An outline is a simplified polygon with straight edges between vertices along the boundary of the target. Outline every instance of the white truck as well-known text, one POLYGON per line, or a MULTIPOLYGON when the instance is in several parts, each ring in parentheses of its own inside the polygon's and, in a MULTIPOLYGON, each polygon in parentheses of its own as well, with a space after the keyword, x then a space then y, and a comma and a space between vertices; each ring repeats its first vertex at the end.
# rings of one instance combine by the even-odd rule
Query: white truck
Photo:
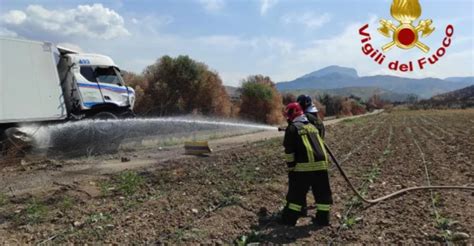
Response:
POLYGON ((46 123, 93 118, 108 119, 132 116, 135 97, 135 93, 133 89, 125 85, 119 69, 112 59, 104 55, 80 53, 72 50, 56 46, 51 43, 0 37, 0 141, 7 139, 26 137, 24 133, 19 132, 17 126, 32 123, 46 123))

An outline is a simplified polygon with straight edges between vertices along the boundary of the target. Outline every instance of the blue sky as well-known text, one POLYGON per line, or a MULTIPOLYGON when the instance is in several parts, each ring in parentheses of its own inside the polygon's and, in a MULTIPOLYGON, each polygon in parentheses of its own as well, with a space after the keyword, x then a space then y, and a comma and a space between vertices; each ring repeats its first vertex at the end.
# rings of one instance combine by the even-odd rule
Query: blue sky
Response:
MULTIPOLYGON (((441 45, 446 25, 453 24, 455 28, 453 42, 446 55, 436 64, 424 70, 408 74, 395 73, 375 63, 362 54, 358 29, 367 22, 374 46, 378 48, 390 41, 376 32, 380 18, 390 19, 390 0, 197 0, 128 1, 118 0, 92 1, 44 1, 0 0, 0 35, 50 41, 89 52, 105 54, 111 56, 121 68, 139 73, 147 66, 163 55, 175 56, 184 54, 208 64, 210 68, 218 72, 226 85, 238 85, 242 79, 251 74, 262 74, 270 76, 275 82, 290 80, 329 65, 338 65, 356 68, 360 75, 395 74, 410 77, 427 77, 474 76, 474 0, 420 0, 423 11, 421 19, 430 18, 437 29, 432 35, 420 40, 431 47, 430 55, 441 45)), ((398 59, 402 61, 414 60, 427 55, 416 49, 403 51, 396 48, 387 52, 391 59, 398 59)))

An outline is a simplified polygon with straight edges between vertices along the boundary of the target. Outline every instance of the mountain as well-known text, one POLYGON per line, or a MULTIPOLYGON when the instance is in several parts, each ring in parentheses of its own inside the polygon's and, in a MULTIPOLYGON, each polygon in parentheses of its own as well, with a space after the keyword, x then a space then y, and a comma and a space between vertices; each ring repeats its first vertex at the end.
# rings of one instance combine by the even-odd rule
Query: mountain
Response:
POLYGON ((397 93, 387 90, 376 87, 343 87, 345 88, 327 89, 304 89, 285 91, 285 93, 290 93, 297 96, 297 95, 304 94, 313 96, 318 97, 325 95, 323 94, 328 94, 332 96, 337 96, 348 97, 352 95, 360 98, 366 102, 371 96, 375 94, 379 95, 381 99, 391 101, 393 102, 398 101, 406 101, 408 97, 412 95, 412 94, 397 93))
POLYGON ((283 92, 289 91, 315 89, 322 90, 351 87, 374 87, 390 91, 394 93, 405 94, 415 94, 422 98, 429 98, 434 95, 462 88, 473 84, 471 77, 461 78, 455 78, 455 82, 434 78, 414 79, 394 76, 382 75, 359 77, 356 70, 352 68, 347 68, 334 66, 330 66, 303 76, 292 81, 276 83, 277 89, 283 92))
POLYGON ((333 65, 335 66, 329 66, 320 70, 307 74, 301 77, 302 78, 319 78, 333 75, 337 75, 345 77, 357 78, 358 76, 356 69, 337 66, 333 65))

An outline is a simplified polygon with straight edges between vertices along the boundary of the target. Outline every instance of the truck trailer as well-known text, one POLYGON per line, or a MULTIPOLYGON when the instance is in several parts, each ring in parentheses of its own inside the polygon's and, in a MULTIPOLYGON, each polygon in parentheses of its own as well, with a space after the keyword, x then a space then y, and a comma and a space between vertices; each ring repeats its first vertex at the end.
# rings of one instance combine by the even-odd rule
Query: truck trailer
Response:
POLYGON ((83 53, 55 45, 49 42, 44 42, 0 37, 0 140, 5 148, 5 143, 13 141, 28 142, 28 135, 20 131, 18 126, 28 124, 49 124, 57 122, 73 121, 85 119, 114 119, 133 116, 133 107, 135 99, 135 93, 133 88, 126 86, 119 68, 111 58, 103 55, 83 53))

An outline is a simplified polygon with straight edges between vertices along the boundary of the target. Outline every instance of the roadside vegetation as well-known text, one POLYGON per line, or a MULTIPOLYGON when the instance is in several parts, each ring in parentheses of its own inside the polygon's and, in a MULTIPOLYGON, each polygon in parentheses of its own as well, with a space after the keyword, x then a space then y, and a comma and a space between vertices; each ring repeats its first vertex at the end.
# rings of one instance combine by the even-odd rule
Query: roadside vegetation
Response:
MULTIPOLYGON (((179 56, 174 58, 169 56, 163 56, 147 67, 139 74, 124 72, 124 80, 136 90, 136 97, 135 112, 141 116, 167 116, 188 114, 210 116, 237 118, 269 124, 278 124, 283 123, 282 110, 285 105, 296 100, 296 95, 286 93, 282 95, 276 88, 274 83, 270 77, 262 75, 251 75, 240 81, 240 87, 229 94, 224 85, 218 73, 211 69, 205 64, 186 56, 179 56)), ((320 116, 349 116, 363 114, 368 111, 382 108, 388 103, 380 99, 379 95, 374 95, 365 101, 353 95, 348 97, 332 96, 326 94, 322 96, 316 95, 311 95, 317 108, 320 109, 320 116)))
POLYGON ((253 75, 255 76, 250 76, 246 79, 242 81, 240 111, 240 117, 246 119, 271 124, 277 124, 283 122, 283 104, 282 97, 269 77, 265 77, 261 75, 253 75))
POLYGON ((136 114, 143 116, 167 116, 188 114, 210 116, 238 118, 270 124, 278 124, 284 121, 281 113, 283 108, 281 97, 270 78, 262 75, 252 75, 241 81, 242 87, 238 89, 239 98, 232 98, 226 90, 218 73, 208 68, 206 64, 194 60, 187 56, 179 56, 174 58, 165 55, 149 66, 140 74, 124 72, 124 80, 135 89, 137 99, 135 107, 136 114))
POLYGON ((143 115, 163 116, 195 113, 193 114, 211 115, 225 117, 229 117, 231 112, 231 104, 229 96, 226 92, 219 75, 215 72, 210 70, 204 63, 198 62, 186 56, 179 56, 175 58, 168 56, 163 56, 153 64, 146 67, 142 74, 125 73, 125 79, 137 92, 136 112, 143 115))

